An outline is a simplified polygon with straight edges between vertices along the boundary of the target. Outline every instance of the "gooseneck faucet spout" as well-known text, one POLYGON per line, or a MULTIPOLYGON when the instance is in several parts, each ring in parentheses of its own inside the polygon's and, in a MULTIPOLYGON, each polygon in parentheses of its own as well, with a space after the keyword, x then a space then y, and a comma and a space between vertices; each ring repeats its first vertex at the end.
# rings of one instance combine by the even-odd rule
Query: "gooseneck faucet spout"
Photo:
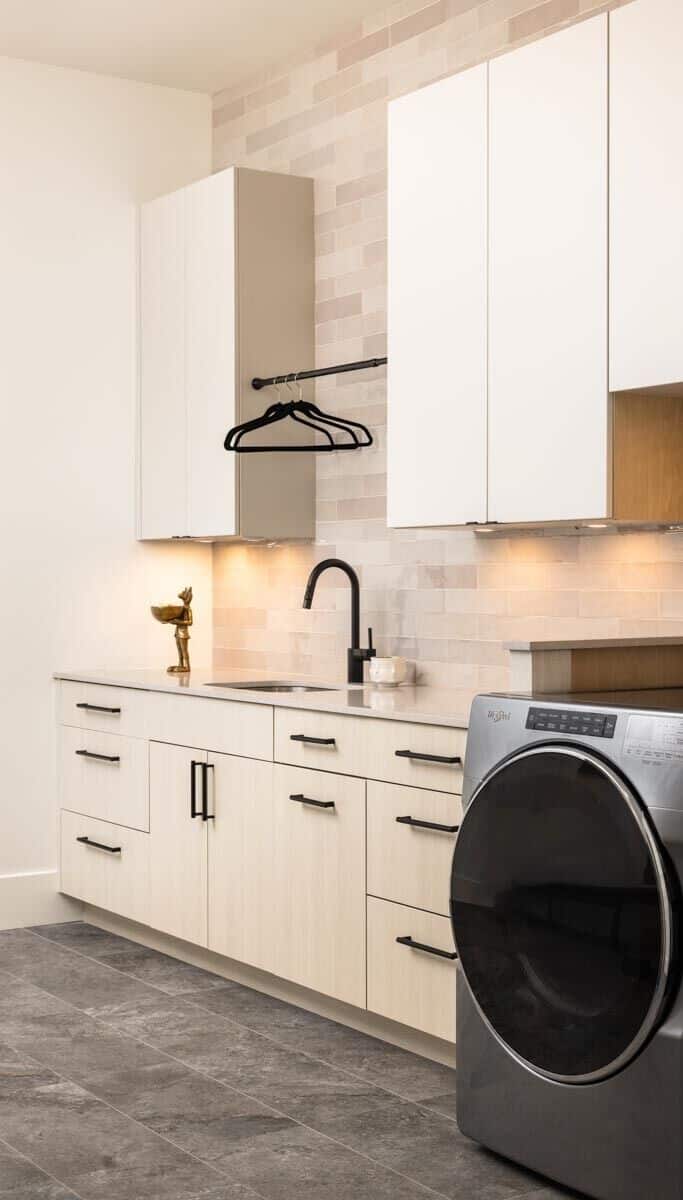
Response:
POLYGON ((348 650, 347 663, 347 675, 349 683, 363 683, 363 663, 376 655, 372 643, 372 629, 368 631, 369 648, 360 648, 360 588, 358 576, 353 567, 342 559, 330 558, 320 562, 312 569, 306 586, 303 603, 304 609, 311 609, 317 583, 322 573, 327 569, 336 568, 344 572, 348 577, 351 589, 351 645, 348 650))

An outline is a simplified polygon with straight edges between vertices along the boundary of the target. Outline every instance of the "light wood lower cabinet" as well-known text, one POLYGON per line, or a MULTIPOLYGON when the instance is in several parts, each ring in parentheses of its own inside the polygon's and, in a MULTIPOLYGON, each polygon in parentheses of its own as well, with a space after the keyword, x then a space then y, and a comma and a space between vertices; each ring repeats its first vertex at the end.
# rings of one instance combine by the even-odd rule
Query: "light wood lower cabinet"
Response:
POLYGON ((146 740, 64 726, 60 729, 58 746, 61 807, 86 815, 145 831, 149 829, 148 774, 148 744, 146 740))
POLYGON ((338 775, 277 765, 274 770, 272 919, 275 936, 273 969, 276 974, 353 1005, 364 1006, 366 982, 365 941, 365 782, 338 775))
POLYGON ((277 906, 274 890, 273 839, 273 763, 213 754, 209 758, 209 811, 215 815, 208 823, 208 948, 220 954, 268 970, 273 970, 274 936, 273 921, 277 906))
POLYGON ((141 923, 151 924, 149 906, 149 836, 145 833, 63 810, 61 817, 61 888, 63 892, 84 902, 141 923))
POLYGON ((367 890, 370 895, 395 901, 446 916, 450 910, 450 870, 457 830, 462 816, 462 804, 459 796, 369 781, 367 801, 367 890))
POLYGON ((200 946, 207 946, 207 821, 202 818, 203 776, 207 761, 206 752, 173 745, 151 742, 150 747, 150 883, 149 924, 156 929, 200 946))
POLYGON ((453 1041, 455 1037, 455 960, 441 955, 454 955, 454 948, 450 922, 447 918, 368 896, 368 1010, 440 1038, 453 1041), (411 939, 413 945, 397 941, 398 938, 411 939))

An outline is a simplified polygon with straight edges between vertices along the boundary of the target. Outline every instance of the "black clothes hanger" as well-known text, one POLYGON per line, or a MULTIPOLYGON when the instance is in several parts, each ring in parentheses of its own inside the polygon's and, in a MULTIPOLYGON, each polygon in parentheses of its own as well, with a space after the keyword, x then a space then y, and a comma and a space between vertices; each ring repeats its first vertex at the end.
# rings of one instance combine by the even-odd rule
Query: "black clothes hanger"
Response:
MULTIPOLYGON (((224 449, 238 453, 295 452, 321 453, 363 448, 373 444, 373 438, 367 427, 362 423, 332 416, 326 413, 313 403, 304 400, 300 383, 298 399, 284 402, 279 400, 269 406, 261 416, 233 427, 225 437, 224 449), (266 428, 288 418, 313 430, 325 439, 324 443, 310 442, 304 444, 244 445, 241 440, 252 431, 266 428), (346 436, 341 440, 335 440, 334 430, 346 436)), ((294 374, 273 379, 272 384, 280 395, 280 384, 298 383, 298 375, 294 374)))

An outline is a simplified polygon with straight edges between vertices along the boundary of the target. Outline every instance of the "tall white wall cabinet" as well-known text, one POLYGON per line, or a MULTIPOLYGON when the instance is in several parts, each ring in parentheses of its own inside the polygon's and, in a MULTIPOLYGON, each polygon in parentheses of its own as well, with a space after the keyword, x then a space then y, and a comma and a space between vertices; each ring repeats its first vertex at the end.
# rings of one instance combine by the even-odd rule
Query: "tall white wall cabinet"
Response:
POLYGON ((605 515, 607 494, 607 16, 599 16, 490 62, 489 395, 489 451, 488 520, 504 522, 552 521, 605 515))
POLYGON ((678 523, 683 517, 683 489, 678 464, 683 453, 683 387, 683 305, 683 171, 674 149, 683 119, 683 87, 677 65, 683 51, 683 11, 677 0, 638 0, 609 14, 597 16, 390 104, 389 434, 388 451, 389 524, 396 526, 459 525, 482 522, 515 525, 603 520, 626 523, 678 523))
MULTIPOLYGON (((224 435, 232 425, 260 414, 269 402, 268 394, 252 391, 251 378, 314 362, 313 180, 244 169, 228 169, 144 206, 141 215, 139 489, 139 536, 144 539, 314 536, 314 458, 307 454, 236 455, 223 450, 224 435)), ((278 427, 278 437, 297 439, 296 428, 278 427)))
POLYGON ((486 389, 487 69, 484 64, 395 101, 390 107, 389 138, 389 383, 391 402, 388 424, 389 459, 388 500, 389 523, 396 526, 450 524, 456 511, 463 522, 486 520, 486 389))
POLYGON ((679 151, 683 121, 683 6, 679 0, 638 0, 610 14, 610 168, 611 176, 610 385, 613 391, 669 385, 683 381, 683 160, 679 151))

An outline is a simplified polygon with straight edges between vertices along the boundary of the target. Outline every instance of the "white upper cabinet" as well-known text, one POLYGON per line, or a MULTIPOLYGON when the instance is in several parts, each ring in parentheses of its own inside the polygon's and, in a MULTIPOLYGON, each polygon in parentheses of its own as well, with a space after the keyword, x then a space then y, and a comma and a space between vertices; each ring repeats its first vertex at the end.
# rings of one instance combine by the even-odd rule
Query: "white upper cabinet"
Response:
POLYGON ((388 525, 392 526, 436 526, 486 520, 486 392, 487 66, 482 65, 396 100, 389 107, 389 307, 388 525))
POLYGON ((608 509, 607 255, 607 16, 598 16, 501 57, 489 63, 490 161, 489 198, 490 240, 489 285, 489 521, 540 522, 606 516, 608 509))
POLYGON ((610 14, 610 242, 611 264, 610 305, 610 386, 613 391, 666 385, 683 381, 683 158, 680 151, 683 122, 683 6, 680 0, 636 0, 610 14))
MULTIPOLYGON (((250 170, 229 169, 143 206, 141 217, 139 537, 144 538, 311 537, 314 531, 314 455, 284 453, 239 455, 224 451, 223 442, 229 427, 262 413, 276 395, 251 389, 251 378, 309 367, 314 361, 313 180, 250 170)), ((279 441, 299 434, 288 432, 284 422, 268 440, 279 441)))

